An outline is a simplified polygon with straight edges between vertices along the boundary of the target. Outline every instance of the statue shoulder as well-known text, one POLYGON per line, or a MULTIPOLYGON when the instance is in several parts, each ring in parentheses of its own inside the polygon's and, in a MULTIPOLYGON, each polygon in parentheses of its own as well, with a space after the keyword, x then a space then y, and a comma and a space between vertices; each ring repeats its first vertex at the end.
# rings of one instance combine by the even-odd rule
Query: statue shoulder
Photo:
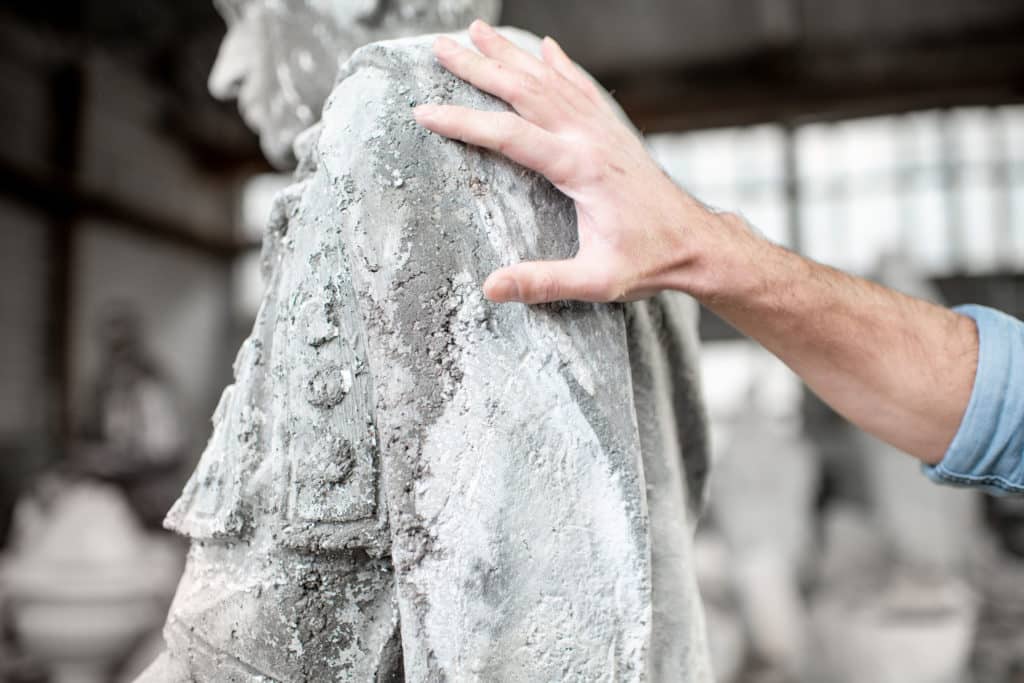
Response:
MULTIPOLYGON (((432 45, 440 34, 425 34, 372 43, 360 48, 340 67, 336 87, 355 74, 363 70, 373 70, 379 76, 399 82, 422 84, 428 82, 437 85, 447 85, 453 82, 461 83, 438 65, 432 51, 432 45)), ((503 27, 498 30, 507 38, 523 49, 539 57, 541 53, 541 39, 532 33, 517 28, 503 27)), ((461 32, 444 34, 462 45, 473 47, 467 32, 461 32)))
MULTIPOLYGON (((419 104, 432 103, 456 104, 491 110, 507 109, 507 105, 455 77, 437 63, 432 51, 436 33, 373 43, 360 48, 340 67, 337 81, 324 107, 322 125, 325 130, 345 131, 349 145, 370 144, 384 136, 396 133, 392 124, 413 124, 412 109, 419 104)), ((503 33, 523 48, 540 55, 540 39, 530 33, 516 29, 502 29, 503 33)), ((461 44, 470 45, 470 39, 465 32, 447 34, 461 44)))
MULTIPOLYGON (((412 135, 416 127, 412 119, 412 108, 427 103, 460 105, 482 110, 500 111, 509 109, 507 104, 483 92, 452 75, 437 62, 431 48, 439 34, 428 34, 373 43, 360 48, 339 68, 338 78, 323 111, 322 124, 326 129, 345 130, 348 145, 373 145, 382 137, 394 133, 394 123, 410 124, 409 132, 399 135, 412 135)), ((541 58, 541 39, 530 32, 510 27, 503 27, 498 30, 507 38, 531 54, 541 58)), ((445 34, 463 45, 473 47, 467 32, 445 34)), ((611 96, 598 84, 599 88, 622 119, 628 123, 628 119, 611 96)))

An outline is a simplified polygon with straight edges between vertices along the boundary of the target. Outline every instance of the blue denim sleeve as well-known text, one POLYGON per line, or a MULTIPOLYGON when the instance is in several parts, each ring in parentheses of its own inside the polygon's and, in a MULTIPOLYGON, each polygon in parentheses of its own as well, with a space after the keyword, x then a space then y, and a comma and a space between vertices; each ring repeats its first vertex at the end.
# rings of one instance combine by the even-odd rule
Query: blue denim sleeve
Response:
POLYGON ((956 308, 957 312, 972 318, 976 323, 979 336, 979 358, 972 394, 960 427, 942 461, 934 467, 924 467, 925 473, 934 481, 945 484, 975 487, 995 494, 1024 493, 1024 323, 999 311, 979 306, 970 305, 956 308))

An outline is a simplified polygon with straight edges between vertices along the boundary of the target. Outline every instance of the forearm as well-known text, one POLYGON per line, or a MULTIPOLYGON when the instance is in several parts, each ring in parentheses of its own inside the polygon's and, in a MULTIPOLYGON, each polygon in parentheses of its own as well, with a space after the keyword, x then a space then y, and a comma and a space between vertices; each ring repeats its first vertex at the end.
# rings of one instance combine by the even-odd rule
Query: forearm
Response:
MULTIPOLYGON (((973 320, 814 263, 758 238, 737 217, 710 211, 674 186, 627 125, 622 123, 594 83, 552 40, 543 40, 541 60, 521 50, 486 25, 476 21, 470 32, 479 53, 441 37, 433 47, 441 64, 476 87, 507 102, 514 111, 482 111, 455 105, 417 107, 416 121, 436 133, 497 152, 542 175, 575 202, 579 250, 570 259, 513 262, 491 273, 483 287, 485 296, 496 302, 542 303, 566 299, 601 301, 643 299, 665 288, 691 294, 784 360, 833 408, 864 429, 931 464, 928 475, 945 483, 989 486, 998 491, 1024 491, 1024 429, 1024 404, 1018 388, 1024 381, 1024 323, 991 310, 967 309, 973 320)), ((529 258, 545 258, 536 248, 529 258)))
POLYGON ((720 233, 705 253, 698 249, 681 284, 691 289, 709 308, 782 359, 831 407, 861 428, 932 465, 943 457, 959 426, 971 394, 978 355, 978 339, 974 321, 944 308, 894 291, 803 258, 752 234, 736 216, 719 215, 720 233))

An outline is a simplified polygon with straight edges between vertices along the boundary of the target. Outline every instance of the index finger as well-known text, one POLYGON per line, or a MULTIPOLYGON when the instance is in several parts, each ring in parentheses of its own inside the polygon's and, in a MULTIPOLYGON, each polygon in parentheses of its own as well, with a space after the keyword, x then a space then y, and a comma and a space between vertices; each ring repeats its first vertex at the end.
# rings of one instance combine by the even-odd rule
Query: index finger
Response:
POLYGON ((540 78, 531 74, 462 46, 449 38, 442 36, 435 41, 434 50, 439 62, 454 75, 476 87, 503 100, 509 104, 526 119, 548 129, 565 116, 567 105, 557 92, 546 91, 540 78))
MULTIPOLYGON (((482 54, 499 62, 521 70, 534 76, 545 89, 545 96, 549 98, 559 97, 569 107, 578 110, 586 109, 587 94, 571 76, 571 71, 564 69, 564 66, 548 57, 552 45, 558 46, 549 36, 540 43, 542 57, 538 57, 515 43, 481 20, 477 20, 470 27, 469 32, 473 42, 482 54)), ((572 62, 565 55, 564 60, 572 62)))
POLYGON ((478 19, 471 24, 468 32, 474 44, 482 54, 494 60, 539 78, 543 76, 544 69, 548 67, 539 59, 503 36, 486 22, 478 19))
POLYGON ((557 187, 566 190, 575 169, 575 158, 568 147, 555 135, 521 118, 512 112, 488 112, 450 105, 428 105, 416 107, 413 114, 418 123, 440 135, 497 152, 517 163, 546 177, 557 187))

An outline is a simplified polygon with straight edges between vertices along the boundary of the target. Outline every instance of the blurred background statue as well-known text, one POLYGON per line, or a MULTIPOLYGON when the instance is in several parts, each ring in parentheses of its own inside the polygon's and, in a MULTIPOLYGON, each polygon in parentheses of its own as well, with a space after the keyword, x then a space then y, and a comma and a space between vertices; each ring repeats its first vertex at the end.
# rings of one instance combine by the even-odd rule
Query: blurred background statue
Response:
MULTIPOLYGON (((935 486, 921 475, 919 464, 898 450, 858 430, 851 431, 864 479, 865 506, 838 504, 824 514, 824 546, 819 579, 822 587, 813 604, 817 651, 829 679, 851 683, 863 680, 915 683, 952 683, 969 679, 969 660, 978 614, 978 598, 967 579, 983 565, 989 539, 981 524, 979 496, 972 492, 935 486)), ((895 250, 881 257, 873 278, 887 286, 916 297, 941 303, 941 295, 902 253, 895 250)))
POLYGON ((748 668, 772 673, 767 680, 780 682, 807 680, 807 662, 811 654, 804 591, 814 544, 813 512, 820 465, 816 451, 800 431, 800 421, 793 415, 779 415, 773 399, 759 384, 759 380, 780 367, 762 352, 755 356, 761 362, 741 411, 729 430, 728 439, 723 439, 721 460, 717 462, 712 492, 709 520, 722 536, 730 555, 724 575, 731 585, 749 642, 748 668))
POLYGON ((126 656, 159 624, 182 568, 184 552, 181 543, 159 528, 161 521, 180 490, 187 453, 185 429, 170 382, 146 348, 139 316, 126 304, 112 304, 104 314, 98 327, 103 357, 83 411, 85 418, 72 439, 69 457, 40 476, 36 484, 19 498, 13 518, 10 558, 0 570, 0 581, 9 592, 11 624, 25 654, 56 683, 104 683, 124 665, 126 656))
POLYGON ((122 304, 114 304, 107 310, 99 329, 104 357, 94 381, 83 424, 74 443, 69 466, 80 473, 115 484, 125 492, 133 509, 147 527, 159 529, 164 516, 176 497, 184 480, 182 469, 187 460, 187 432, 170 382, 146 348, 138 313, 122 304))
POLYGON ((708 513, 698 534, 699 582, 707 607, 712 654, 718 683, 788 683, 819 680, 809 676, 808 664, 814 657, 805 595, 811 582, 816 537, 815 508, 821 467, 820 456, 804 434, 799 407, 800 381, 788 368, 762 348, 744 340, 705 358, 704 370, 712 373, 724 363, 743 372, 710 404, 716 457, 708 513))
MULTIPOLYGON (((254 0, 218 4, 230 28, 209 83, 214 94, 237 98, 244 117, 260 133, 264 151, 279 164, 297 161, 296 182, 278 196, 264 242, 265 296, 253 330, 235 362, 235 382, 221 397, 209 446, 165 524, 192 539, 188 562, 164 631, 169 649, 141 676, 143 681, 220 681, 266 676, 276 680, 712 680, 690 546, 707 470, 703 407, 695 374, 696 310, 690 298, 668 295, 633 305, 492 306, 482 299, 479 282, 500 263, 527 257, 566 258, 577 246, 572 203, 547 182, 483 151, 438 138, 414 124, 410 111, 416 103, 447 101, 494 109, 498 103, 445 72, 433 59, 430 36, 372 44, 351 57, 333 83, 336 64, 370 41, 464 27, 474 16, 496 19, 496 0, 254 0)), ((506 35, 536 52, 537 38, 509 29, 506 35)))

